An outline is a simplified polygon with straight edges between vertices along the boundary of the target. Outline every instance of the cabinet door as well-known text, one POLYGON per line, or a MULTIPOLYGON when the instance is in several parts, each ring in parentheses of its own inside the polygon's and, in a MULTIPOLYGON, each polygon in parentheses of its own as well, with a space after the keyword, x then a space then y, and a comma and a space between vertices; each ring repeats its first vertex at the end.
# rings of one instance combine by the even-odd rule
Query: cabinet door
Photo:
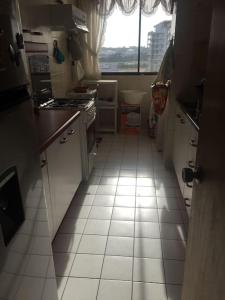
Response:
POLYGON ((52 199, 53 205, 53 237, 58 229, 64 217, 69 206, 78 187, 81 180, 81 156, 80 147, 79 128, 78 123, 74 123, 69 129, 65 130, 65 132, 51 144, 47 150, 47 155, 49 175, 50 188, 52 199))
POLYGON ((71 175, 70 175, 73 180, 73 189, 72 191, 73 195, 74 195, 81 181, 82 177, 82 170, 81 151, 81 142, 80 131, 79 122, 77 119, 72 125, 69 129, 67 133, 70 138, 69 140, 70 144, 70 149, 71 153, 70 156, 72 160, 71 169, 70 168, 71 175))
POLYGON ((47 209, 48 221, 50 235, 53 239, 53 229, 54 231, 53 216, 52 200, 51 198, 49 181, 48 170, 47 162, 46 153, 42 153, 40 158, 41 162, 41 166, 42 174, 43 185, 45 200, 47 209))
POLYGON ((174 141, 174 147, 173 158, 174 166, 176 174, 180 188, 182 194, 183 194, 184 184, 182 178, 182 168, 184 167, 185 163, 185 156, 186 152, 185 145, 185 135, 184 137, 185 131, 185 119, 184 115, 181 111, 180 109, 177 109, 176 117, 174 141))

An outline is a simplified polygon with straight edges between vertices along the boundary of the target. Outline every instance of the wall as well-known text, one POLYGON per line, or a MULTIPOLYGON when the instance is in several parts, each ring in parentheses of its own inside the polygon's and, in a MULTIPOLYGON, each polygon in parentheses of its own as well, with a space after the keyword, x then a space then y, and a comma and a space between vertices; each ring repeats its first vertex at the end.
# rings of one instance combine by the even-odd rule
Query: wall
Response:
MULTIPOLYGON (((67 48, 67 34, 62 31, 50 31, 49 28, 41 26, 36 26, 39 22, 41 25, 41 16, 36 13, 38 10, 38 6, 45 4, 52 4, 56 2, 52 0, 19 0, 20 4, 22 22, 23 28, 32 30, 33 31, 39 31, 43 33, 43 36, 26 35, 25 39, 35 42, 43 42, 48 44, 50 61, 50 65, 52 84, 54 96, 59 97, 64 97, 67 91, 73 87, 77 83, 72 77, 72 69, 71 62, 67 48), (65 56, 65 60, 63 64, 57 64, 53 56, 53 41, 55 38, 58 42, 58 46, 65 56)), ((74 0, 65 0, 64 3, 74 3, 74 0)))
POLYGON ((150 105, 151 97, 151 85, 155 78, 155 75, 106 75, 102 76, 102 78, 103 79, 109 80, 113 79, 118 80, 118 86, 119 94, 118 101, 120 101, 121 97, 120 91, 123 90, 132 89, 136 89, 141 91, 145 91, 147 94, 144 98, 141 109, 142 115, 142 126, 143 128, 147 128, 147 124, 148 120, 150 105))

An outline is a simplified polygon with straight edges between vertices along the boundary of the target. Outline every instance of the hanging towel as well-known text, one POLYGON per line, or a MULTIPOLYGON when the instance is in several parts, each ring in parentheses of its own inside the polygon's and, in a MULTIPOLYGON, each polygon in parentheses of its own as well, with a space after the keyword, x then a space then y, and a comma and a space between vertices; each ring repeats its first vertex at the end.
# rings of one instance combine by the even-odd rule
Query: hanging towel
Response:
POLYGON ((63 54, 58 47, 58 42, 55 40, 54 39, 53 46, 53 55, 55 59, 58 64, 62 64, 65 60, 65 58, 63 54))

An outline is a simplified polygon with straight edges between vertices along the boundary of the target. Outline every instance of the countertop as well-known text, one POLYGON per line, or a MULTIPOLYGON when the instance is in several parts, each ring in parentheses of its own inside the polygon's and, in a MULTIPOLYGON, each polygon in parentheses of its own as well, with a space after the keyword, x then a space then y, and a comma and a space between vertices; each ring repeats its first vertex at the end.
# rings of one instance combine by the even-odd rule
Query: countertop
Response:
POLYGON ((46 110, 42 109, 35 113, 35 119, 38 137, 40 153, 44 151, 64 130, 70 126, 72 122, 76 120, 79 116, 80 115, 80 111, 75 109, 71 110, 46 110))
POLYGON ((193 109, 193 107, 187 105, 187 104, 180 102, 182 101, 177 101, 179 104, 181 108, 181 109, 184 113, 190 122, 198 132, 199 130, 199 121, 200 120, 196 119, 195 115, 196 113, 195 114, 195 109, 193 109))

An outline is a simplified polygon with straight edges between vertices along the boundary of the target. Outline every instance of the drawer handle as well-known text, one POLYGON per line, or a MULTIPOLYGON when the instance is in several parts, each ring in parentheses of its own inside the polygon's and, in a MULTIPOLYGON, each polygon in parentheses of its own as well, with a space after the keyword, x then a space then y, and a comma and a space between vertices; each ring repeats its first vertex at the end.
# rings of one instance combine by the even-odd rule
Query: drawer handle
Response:
POLYGON ((71 129, 68 133, 68 135, 73 135, 77 132, 73 129, 71 129))
POLYGON ((65 139, 64 137, 61 141, 60 139, 60 144, 65 144, 67 141, 66 137, 65 139))
POLYGON ((177 118, 181 118, 181 115, 180 114, 176 114, 177 118))
POLYGON ((45 167, 47 164, 47 160, 43 159, 42 161, 41 159, 41 168, 45 167))
POLYGON ((186 186, 190 188, 194 188, 192 187, 194 186, 188 183, 186 183, 186 186))
POLYGON ((185 124, 184 118, 183 120, 181 117, 180 122, 181 124, 185 124))
POLYGON ((195 141, 195 140, 192 139, 189 144, 193 147, 197 147, 198 146, 195 141))
POLYGON ((192 160, 188 161, 188 166, 191 168, 195 168, 194 161, 190 161, 192 160))
POLYGON ((191 207, 191 205, 187 202, 191 201, 187 198, 184 198, 185 206, 187 207, 191 207))

